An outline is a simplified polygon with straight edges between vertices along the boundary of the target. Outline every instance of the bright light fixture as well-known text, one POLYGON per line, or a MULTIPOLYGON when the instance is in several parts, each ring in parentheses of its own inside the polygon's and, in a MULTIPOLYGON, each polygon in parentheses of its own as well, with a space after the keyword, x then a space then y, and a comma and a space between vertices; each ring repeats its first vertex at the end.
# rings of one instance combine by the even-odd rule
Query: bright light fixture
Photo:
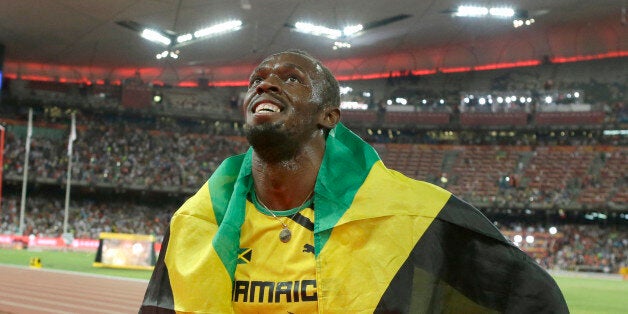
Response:
POLYGON ((173 59, 178 59, 180 51, 178 50, 173 51, 165 50, 160 53, 156 55, 156 59, 162 59, 168 57, 172 58, 173 59))
POLYGON ((156 31, 151 29, 144 29, 141 34, 141 38, 142 37, 151 41, 163 44, 164 45, 170 45, 171 41, 171 39, 156 31))
POLYGON ((552 103, 553 100, 551 96, 546 96, 545 98, 545 102, 548 104, 552 103))
POLYGON ((489 9, 489 13, 491 16, 502 17, 506 17, 506 18, 514 16, 515 12, 512 8, 491 8, 489 9))
POLYGON ((535 239, 534 240, 534 236, 530 235, 527 235, 525 239, 526 243, 531 244, 533 243, 535 239))
POLYGON ((535 22, 535 20, 533 19, 528 19, 524 20, 520 19, 516 19, 514 20, 513 21, 513 27, 516 28, 520 27, 524 25, 529 26, 535 22))
POLYGON ((310 23, 298 22, 295 25, 295 29, 300 32, 314 35, 319 36, 324 36, 333 39, 339 38, 343 34, 340 30, 328 28, 324 26, 316 25, 310 23))
MULTIPOLYGON (((300 22, 296 22, 294 25, 295 30, 304 33, 319 36, 323 36, 332 39, 337 39, 341 37, 348 37, 353 36, 361 32, 364 28, 362 24, 350 25, 341 30, 327 27, 326 26, 311 24, 313 23, 300 22)), ((333 49, 344 48, 349 48, 347 47, 339 47, 333 49)))
POLYGON ((489 13, 489 9, 485 7, 471 6, 459 6, 457 10, 458 11, 454 13, 454 15, 464 17, 476 17, 485 16, 489 13))
POLYGON ((359 32, 363 30, 363 25, 359 24, 355 25, 353 25, 345 27, 342 32, 344 36, 350 36, 359 32))
POLYGON ((515 235, 513 239, 515 243, 519 243, 523 241, 523 237, 522 236, 517 234, 518 235, 515 235))
POLYGON ((333 50, 342 49, 344 49, 351 48, 351 44, 347 42, 340 42, 336 41, 333 46, 333 50))
POLYGON ((194 32, 194 37, 197 38, 203 37, 219 33, 238 30, 242 25, 242 21, 238 20, 233 20, 202 29, 194 32))
POLYGON ((340 89, 340 95, 344 95, 349 93, 353 91, 353 89, 351 87, 347 86, 340 86, 339 91, 340 89))
POLYGON ((407 99, 401 97, 397 97, 395 100, 395 102, 400 104, 403 105, 407 105, 407 99))
POLYGON ((189 41, 193 39, 193 35, 189 33, 186 34, 178 36, 176 40, 178 42, 176 43, 181 43, 189 41))

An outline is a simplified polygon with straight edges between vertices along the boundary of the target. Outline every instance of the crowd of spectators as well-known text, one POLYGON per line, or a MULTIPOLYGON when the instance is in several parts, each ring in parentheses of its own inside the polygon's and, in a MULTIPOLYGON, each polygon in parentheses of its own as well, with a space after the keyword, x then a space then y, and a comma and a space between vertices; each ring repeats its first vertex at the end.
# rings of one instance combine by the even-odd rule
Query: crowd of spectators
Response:
MULTIPOLYGON (((67 231, 73 233, 75 238, 90 239, 98 239, 101 232, 125 233, 154 235, 159 237, 164 235, 171 213, 176 209, 176 205, 168 203, 156 204, 136 204, 127 200, 119 199, 110 199, 106 201, 91 199, 80 199, 70 201, 68 212, 68 222, 67 231)), ((58 237, 62 235, 65 210, 63 198, 57 197, 37 195, 28 197, 25 205, 24 226, 24 234, 45 237, 58 237)), ((6 195, 2 200, 0 223, 0 234, 18 234, 20 219, 20 199, 15 195, 6 195)))
MULTIPOLYGON (((72 161, 72 185, 187 193, 195 191, 209 177, 224 158, 246 151, 248 145, 242 135, 239 123, 224 123, 190 119, 178 120, 171 117, 141 117, 78 112, 77 116, 78 136, 73 145, 72 161)), ((434 162, 439 166, 430 173, 412 173, 422 157, 410 154, 404 165, 388 164, 394 168, 416 178, 441 185, 472 203, 495 207, 530 206, 558 207, 575 206, 580 191, 591 186, 601 186, 600 181, 608 181, 606 192, 595 195, 604 199, 585 199, 592 203, 604 202, 626 187, 626 174, 620 165, 612 170, 613 176, 602 170, 609 161, 623 160, 628 153, 623 147, 599 150, 595 146, 554 150, 539 140, 532 147, 512 138, 510 145, 494 146, 495 136, 477 136, 475 141, 461 150, 460 141, 451 146, 436 146, 447 151, 434 162), (504 175, 512 176, 519 184, 502 186, 499 182, 504 175), (548 166, 552 159, 558 165, 569 165, 569 171, 561 171, 559 166, 548 166), (449 173, 448 182, 442 182, 442 173, 449 173), (473 172, 477 167, 490 169, 473 172), (491 149, 485 149, 486 144, 493 145, 491 149)), ((29 180, 42 183, 59 185, 65 182, 68 162, 67 149, 68 117, 49 108, 36 116, 36 125, 44 125, 32 138, 29 163, 29 180), (53 131, 62 135, 52 137, 53 131)), ((25 134, 24 126, 9 125, 7 133, 4 160, 4 180, 21 181, 24 172, 25 134)), ((388 162, 396 148, 405 144, 376 144, 381 157, 388 162)), ((582 146, 582 137, 574 137, 574 147, 582 146)), ((556 144, 569 145, 568 141, 556 144)), ((619 207, 627 205, 620 202, 619 207)))
MULTIPOLYGON (((214 124, 210 125, 204 133, 187 133, 171 123, 152 124, 152 129, 145 129, 147 122, 136 122, 125 119, 104 122, 96 117, 84 118, 79 121, 78 137, 73 146, 73 155, 72 180, 75 184, 88 185, 115 186, 140 189, 159 190, 180 189, 178 190, 196 189, 206 180, 224 158, 245 151, 247 147, 243 138, 226 135, 218 135, 222 129, 214 124)), ((61 140, 43 135, 32 138, 29 165, 29 177, 39 181, 59 183, 65 180, 68 162, 66 139, 61 140)), ((21 178, 24 170, 25 139, 8 131, 6 141, 4 174, 6 178, 21 178)))
POLYGON ((499 229, 522 249, 534 257, 539 264, 547 269, 609 273, 616 273, 623 267, 628 267, 628 227, 599 224, 569 224, 553 226, 554 230, 549 229, 553 227, 538 225, 525 225, 522 223, 515 223, 499 229), (527 242, 525 238, 529 236, 533 236, 527 242))

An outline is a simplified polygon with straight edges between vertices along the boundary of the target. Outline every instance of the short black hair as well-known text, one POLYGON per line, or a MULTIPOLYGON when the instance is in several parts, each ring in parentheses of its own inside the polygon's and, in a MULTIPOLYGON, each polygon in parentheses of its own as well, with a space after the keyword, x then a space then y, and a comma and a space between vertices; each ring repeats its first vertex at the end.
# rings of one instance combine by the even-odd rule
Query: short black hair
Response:
POLYGON ((303 50, 297 49, 289 49, 284 51, 274 54, 275 55, 286 53, 292 53, 300 55, 305 57, 309 59, 322 69, 324 78, 323 85, 323 92, 322 107, 334 107, 339 108, 340 104, 340 93, 339 84, 336 78, 331 72, 321 61, 314 57, 309 53, 303 50))

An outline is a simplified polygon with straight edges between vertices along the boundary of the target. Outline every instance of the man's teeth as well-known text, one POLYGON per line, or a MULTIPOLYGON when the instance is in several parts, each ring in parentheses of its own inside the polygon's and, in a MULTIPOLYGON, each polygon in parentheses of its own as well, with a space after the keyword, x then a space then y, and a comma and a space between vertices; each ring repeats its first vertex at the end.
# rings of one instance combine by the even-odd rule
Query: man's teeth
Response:
POLYGON ((258 105, 255 109, 255 113, 258 113, 263 111, 266 112, 276 112, 274 113, 280 112, 280 108, 277 106, 273 104, 269 103, 265 103, 258 105))

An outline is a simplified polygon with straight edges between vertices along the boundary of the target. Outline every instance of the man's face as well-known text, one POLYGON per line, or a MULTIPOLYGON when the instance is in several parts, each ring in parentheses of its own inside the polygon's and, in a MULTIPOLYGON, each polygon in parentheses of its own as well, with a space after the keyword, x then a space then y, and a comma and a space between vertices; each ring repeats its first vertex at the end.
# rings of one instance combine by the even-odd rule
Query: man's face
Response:
POLYGON ((321 130, 318 124, 322 99, 322 69, 307 57, 293 53, 282 53, 270 57, 264 61, 255 69, 250 77, 249 88, 244 102, 245 116, 245 131, 250 144, 258 151, 266 148, 278 151, 284 150, 281 159, 287 159, 293 156, 303 143, 316 132, 321 130))

